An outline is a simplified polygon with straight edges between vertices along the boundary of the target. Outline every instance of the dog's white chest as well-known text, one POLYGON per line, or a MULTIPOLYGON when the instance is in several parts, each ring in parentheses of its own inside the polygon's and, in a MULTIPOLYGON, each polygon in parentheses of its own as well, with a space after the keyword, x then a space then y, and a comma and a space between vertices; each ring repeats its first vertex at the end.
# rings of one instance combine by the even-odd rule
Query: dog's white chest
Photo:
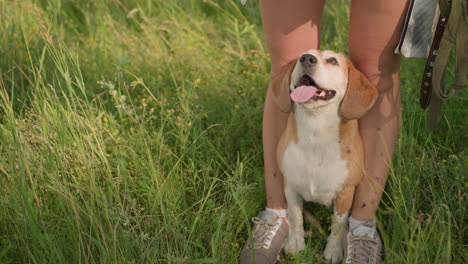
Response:
POLYGON ((292 142, 286 147, 281 165, 286 181, 286 189, 292 192, 299 194, 305 200, 320 203, 329 206, 334 200, 337 194, 341 189, 348 175, 347 166, 346 161, 341 158, 341 154, 338 122, 330 122, 322 117, 317 120, 313 120, 312 128, 307 124, 304 126, 298 126, 298 131, 299 141, 296 143, 292 142))

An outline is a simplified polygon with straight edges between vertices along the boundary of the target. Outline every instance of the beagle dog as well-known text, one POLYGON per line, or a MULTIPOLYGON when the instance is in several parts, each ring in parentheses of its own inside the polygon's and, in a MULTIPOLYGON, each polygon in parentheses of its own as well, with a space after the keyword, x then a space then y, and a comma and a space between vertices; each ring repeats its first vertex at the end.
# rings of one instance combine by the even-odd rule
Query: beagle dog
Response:
POLYGON ((310 201, 329 206, 334 202, 334 212, 331 230, 325 251, 325 258, 332 263, 339 263, 343 257, 343 248, 341 237, 346 234, 347 220, 353 199, 355 188, 360 182, 364 174, 364 156, 362 142, 358 129, 358 121, 373 105, 378 95, 377 88, 364 77, 344 55, 331 51, 309 50, 293 61, 277 76, 271 79, 273 98, 282 111, 290 112, 286 127, 277 146, 277 160, 285 181, 285 193, 289 210, 289 234, 285 244, 285 250, 296 253, 304 249, 305 245, 302 213, 303 201, 310 201))

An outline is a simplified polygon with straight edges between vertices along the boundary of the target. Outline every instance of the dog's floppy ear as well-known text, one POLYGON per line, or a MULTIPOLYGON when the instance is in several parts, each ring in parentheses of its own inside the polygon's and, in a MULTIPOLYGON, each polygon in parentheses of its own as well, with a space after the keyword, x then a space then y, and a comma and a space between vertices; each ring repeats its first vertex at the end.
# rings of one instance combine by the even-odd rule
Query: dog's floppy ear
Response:
POLYGON ((273 99, 276 104, 282 112, 291 112, 290 85, 291 75, 296 63, 296 60, 293 60, 283 67, 281 71, 270 79, 270 86, 272 91, 273 99))
POLYGON ((352 63, 348 60, 347 64, 348 68, 348 83, 346 92, 340 106, 339 113, 342 118, 346 120, 358 119, 367 113, 371 108, 374 104, 376 100, 378 95, 378 91, 376 87, 372 84, 369 81, 361 72, 354 67, 352 63))

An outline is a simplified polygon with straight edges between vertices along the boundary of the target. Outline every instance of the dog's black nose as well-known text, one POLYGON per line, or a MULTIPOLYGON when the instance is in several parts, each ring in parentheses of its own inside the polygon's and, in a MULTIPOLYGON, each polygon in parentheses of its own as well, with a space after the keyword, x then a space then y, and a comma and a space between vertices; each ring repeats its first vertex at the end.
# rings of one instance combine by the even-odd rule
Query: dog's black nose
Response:
POLYGON ((300 61, 302 66, 304 67, 308 67, 316 63, 317 63, 317 58, 314 56, 309 54, 305 54, 301 56, 300 61))

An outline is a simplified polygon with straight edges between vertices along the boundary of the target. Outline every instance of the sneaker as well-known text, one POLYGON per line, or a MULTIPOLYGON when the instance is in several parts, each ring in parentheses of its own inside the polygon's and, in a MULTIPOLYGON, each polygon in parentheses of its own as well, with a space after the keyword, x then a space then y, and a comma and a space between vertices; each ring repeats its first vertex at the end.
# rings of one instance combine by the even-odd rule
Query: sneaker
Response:
POLYGON ((241 253, 240 260, 240 264, 270 264, 275 263, 283 246, 283 243, 288 234, 289 226, 286 219, 277 216, 271 212, 263 211, 258 216, 253 218, 254 225, 252 234, 253 238, 253 246, 251 243, 250 239, 248 239, 241 253))
POLYGON ((376 230, 363 225, 358 227, 352 231, 348 231, 346 239, 344 246, 344 264, 380 264, 383 262, 384 248, 382 242, 378 233, 376 230), (371 238, 368 234, 373 233, 373 235, 371 238))

